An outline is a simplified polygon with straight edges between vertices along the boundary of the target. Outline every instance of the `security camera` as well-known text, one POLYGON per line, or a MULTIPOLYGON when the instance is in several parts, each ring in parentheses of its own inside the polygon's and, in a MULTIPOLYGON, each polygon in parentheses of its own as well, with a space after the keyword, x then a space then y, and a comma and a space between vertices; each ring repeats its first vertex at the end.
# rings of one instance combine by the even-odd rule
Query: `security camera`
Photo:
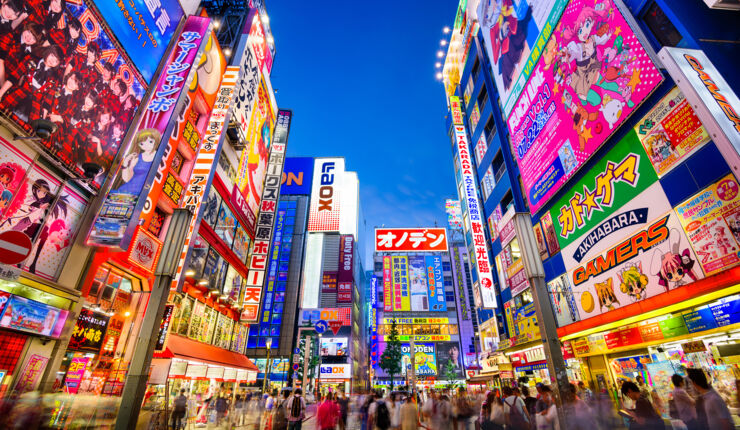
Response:
POLYGON ((101 166, 95 163, 87 162, 82 164, 83 173, 84 177, 88 180, 92 180, 99 175, 102 170, 101 166))
POLYGON ((45 140, 52 136, 58 129, 58 125, 48 120, 42 119, 36 119, 31 121, 30 120, 30 125, 33 129, 35 136, 45 140))

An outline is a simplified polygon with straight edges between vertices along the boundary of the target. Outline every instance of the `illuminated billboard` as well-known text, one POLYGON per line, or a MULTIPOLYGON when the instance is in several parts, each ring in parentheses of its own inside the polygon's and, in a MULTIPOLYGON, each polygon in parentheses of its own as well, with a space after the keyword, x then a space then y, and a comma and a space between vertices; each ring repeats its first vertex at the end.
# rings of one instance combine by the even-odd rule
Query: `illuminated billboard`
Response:
MULTIPOLYGON (((83 0, 72 2, 59 2, 59 12, 54 12, 47 2, 14 1, 2 8, 12 9, 11 4, 19 4, 23 9, 18 18, 0 28, 0 34, 7 43, 0 54, 5 70, 4 83, 0 92, 0 111, 29 133, 33 133, 32 120, 49 120, 57 125, 58 131, 47 139, 37 139, 36 143, 66 168, 82 176, 84 163, 94 163, 102 168, 92 185, 98 187, 106 177, 112 162, 123 144, 122 140, 147 88, 147 84, 136 71, 130 59, 119 48, 120 44, 107 28, 103 19, 83 0)), ((161 55, 156 57, 157 63, 162 59, 161 55)))
POLYGON ((311 232, 318 232, 339 231, 340 227, 340 215, 342 206, 340 188, 340 183, 345 170, 345 162, 344 158, 316 158, 315 160, 308 225, 307 230, 311 232))
POLYGON ((445 205, 445 209, 448 216, 448 224, 450 229, 457 230, 463 230, 463 223, 461 205, 459 200, 447 199, 445 205))
POLYGON ((448 251, 447 234, 446 229, 442 228, 375 228, 375 251, 378 252, 444 252, 448 251))
POLYGON ((313 176, 314 160, 312 157, 288 157, 285 161, 285 165, 282 180, 281 195, 310 195, 313 176))
POLYGON ((393 279, 392 277, 393 291, 393 311, 411 311, 408 275, 408 260, 406 256, 391 256, 393 279))
MULTIPOLYGON (((472 245, 474 254, 471 258, 478 276, 477 284, 481 298, 488 298, 483 300, 483 308, 496 308, 496 301, 489 299, 495 296, 491 262, 488 255, 488 245, 485 237, 482 211, 477 192, 477 183, 469 148, 469 143, 465 126, 461 124, 454 124, 455 139, 458 155, 459 171, 462 179, 464 194, 460 197, 465 199, 469 214, 466 218, 468 230, 472 235, 473 241, 472 245)), ((451 96, 450 103, 453 108, 453 118, 462 115, 459 109, 460 102, 458 96, 451 96)))
POLYGON ((521 173, 522 182, 531 211, 535 213, 562 187, 649 95, 662 82, 662 76, 637 37, 625 20, 620 11, 611 0, 571 0, 559 23, 561 30, 553 33, 521 94, 507 118, 512 150, 521 173))

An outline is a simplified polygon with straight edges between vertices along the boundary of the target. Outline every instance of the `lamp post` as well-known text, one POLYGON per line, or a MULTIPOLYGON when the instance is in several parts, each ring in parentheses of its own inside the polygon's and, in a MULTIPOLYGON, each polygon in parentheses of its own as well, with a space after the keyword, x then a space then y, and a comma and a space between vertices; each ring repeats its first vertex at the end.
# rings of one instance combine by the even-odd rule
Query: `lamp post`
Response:
POLYGON ((265 373, 265 375, 263 381, 263 386, 262 388, 263 394, 266 393, 267 382, 268 382, 270 370, 270 356, 271 350, 272 340, 273 339, 268 337, 266 340, 267 354, 265 373))

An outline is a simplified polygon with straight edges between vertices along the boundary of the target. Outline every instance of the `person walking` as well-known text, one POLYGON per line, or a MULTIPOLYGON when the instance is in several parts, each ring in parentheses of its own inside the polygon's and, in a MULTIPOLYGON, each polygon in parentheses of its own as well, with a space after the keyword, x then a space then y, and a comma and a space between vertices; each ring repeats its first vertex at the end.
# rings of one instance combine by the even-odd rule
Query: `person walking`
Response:
POLYGON ((172 423, 172 430, 179 430, 185 428, 186 423, 183 422, 183 418, 186 416, 187 412, 188 399, 185 395, 185 389, 180 389, 180 395, 175 398, 173 402, 172 423))
POLYGON ((578 389, 577 394, 579 398, 585 402, 588 406, 593 406, 593 392, 587 387, 583 381, 578 381, 578 389))
POLYGON ((338 406, 334 403, 332 393, 329 391, 320 403, 317 410, 316 415, 317 430, 334 430, 337 422, 338 412, 338 406))
POLYGON ((512 387, 507 386, 503 388, 504 399, 503 400, 505 418, 506 416, 507 429, 512 430, 527 430, 530 426, 530 419, 526 410, 526 407, 522 399, 516 395, 512 387))
POLYGON ((500 398, 496 397, 495 392, 489 391, 486 395, 485 399, 481 405, 480 418, 479 416, 480 428, 482 430, 503 430, 505 422, 505 418, 504 414, 503 405, 500 398))
POLYGON ((555 403, 552 397, 552 391, 549 386, 543 384, 540 388, 540 399, 536 399, 535 411, 533 415, 535 419, 536 430, 551 430, 559 428, 557 417, 557 412, 555 403))
POLYGON ((699 424, 699 428, 715 430, 730 430, 735 428, 732 416, 727 405, 716 390, 710 385, 703 370, 695 368, 688 368, 687 371, 688 376, 693 386, 699 394, 696 404, 697 419, 699 424))
POLYGON ((598 424, 591 408, 582 400, 577 397, 577 390, 574 384, 569 384, 563 396, 563 410, 566 420, 567 430, 590 430, 599 429, 598 424))
POLYGON ((439 399, 436 406, 436 412, 433 419, 434 419, 436 426, 436 430, 453 430, 453 419, 452 406, 448 396, 446 394, 442 394, 439 399))
POLYGON ((272 430, 287 430, 288 425, 286 407, 287 400, 290 393, 287 389, 282 392, 282 398, 278 399, 274 408, 273 419, 273 423, 272 430))
POLYGON ((465 387, 459 387, 457 395, 454 400, 453 408, 454 416, 457 425, 456 430, 470 430, 473 423, 471 419, 475 414, 473 408, 472 401, 467 394, 465 387))
POLYGON ((338 392, 338 398, 336 401, 338 405, 339 409, 339 430, 346 430, 349 410, 349 400, 343 391, 338 392))
POLYGON ((219 394, 215 401, 216 419, 216 426, 219 427, 223 424, 228 412, 229 408, 229 402, 225 396, 220 393, 219 394))
POLYGON ((400 410, 400 414, 401 430, 419 430, 419 421, 417 404, 414 397, 409 397, 401 406, 400 410))
POLYGON ((675 409, 675 418, 672 413, 672 418, 681 420, 686 426, 688 430, 699 430, 697 418, 696 401, 688 394, 684 388, 684 378, 677 374, 673 374, 671 380, 674 386, 672 393, 672 400, 670 401, 675 409))
POLYGON ((630 381, 626 381, 622 386, 621 390, 624 395, 634 401, 635 405, 634 409, 628 411, 633 419, 630 425, 630 430, 665 430, 665 425, 661 417, 651 404, 648 399, 643 396, 639 387, 634 383, 630 381))
MULTIPOLYGON (((530 418, 535 417, 536 410, 536 406, 538 399, 530 395, 530 391, 528 386, 523 385, 521 389, 522 397, 525 407, 530 418)), ((530 419, 530 428, 533 429, 537 427, 535 419, 530 419)))
POLYGON ((369 429, 388 430, 391 425, 390 409, 386 401, 382 397, 380 393, 376 393, 375 397, 376 399, 370 406, 368 411, 369 417, 368 423, 369 429))
POLYGON ((302 396, 302 391, 300 388, 296 388, 293 393, 288 399, 285 407, 287 412, 288 430, 301 430, 303 420, 305 416, 306 406, 305 401, 302 396))

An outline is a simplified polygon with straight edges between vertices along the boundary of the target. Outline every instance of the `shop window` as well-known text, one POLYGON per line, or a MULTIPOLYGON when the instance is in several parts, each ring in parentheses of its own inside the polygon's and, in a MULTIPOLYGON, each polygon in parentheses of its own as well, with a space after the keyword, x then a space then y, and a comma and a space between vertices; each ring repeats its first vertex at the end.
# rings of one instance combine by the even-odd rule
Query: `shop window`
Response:
POLYGON ((471 72, 472 77, 473 75, 473 80, 477 82, 478 78, 480 71, 481 66, 480 63, 479 59, 476 57, 474 64, 472 67, 471 72))
POLYGON ((683 37, 659 5, 654 0, 647 9, 642 18, 649 30, 661 46, 675 47, 683 45, 683 37))
POLYGON ((173 157, 173 159, 171 165, 172 170, 178 175, 179 175, 182 169, 183 165, 185 161, 184 156, 178 151, 176 151, 173 157))
POLYGON ((204 212, 203 219, 206 223, 212 227, 216 225, 218 218, 219 209, 222 203, 222 199, 215 188, 212 186, 207 196, 205 201, 203 210, 204 212))
POLYGON ((479 108, 479 110, 483 110, 486 102, 488 98, 488 94, 487 89, 485 83, 482 86, 478 96, 477 97, 477 101, 479 108))
POLYGON ((218 218, 214 228, 215 233, 226 243, 229 248, 232 248, 235 233, 238 223, 232 212, 224 202, 221 207, 218 213, 218 218))
POLYGON ((484 132, 486 137, 486 141, 490 143, 494 142, 492 140, 495 135, 495 122, 493 118, 493 115, 490 115, 488 119, 484 128, 484 132))
POLYGON ((164 223, 166 219, 166 213, 161 210, 157 207, 155 207, 153 216, 152 216, 148 230, 153 234, 158 237, 160 236, 162 229, 164 223))
POLYGON ((24 348, 27 336, 21 334, 6 332, 0 332, 0 369, 5 370, 10 374, 12 374, 24 348))

